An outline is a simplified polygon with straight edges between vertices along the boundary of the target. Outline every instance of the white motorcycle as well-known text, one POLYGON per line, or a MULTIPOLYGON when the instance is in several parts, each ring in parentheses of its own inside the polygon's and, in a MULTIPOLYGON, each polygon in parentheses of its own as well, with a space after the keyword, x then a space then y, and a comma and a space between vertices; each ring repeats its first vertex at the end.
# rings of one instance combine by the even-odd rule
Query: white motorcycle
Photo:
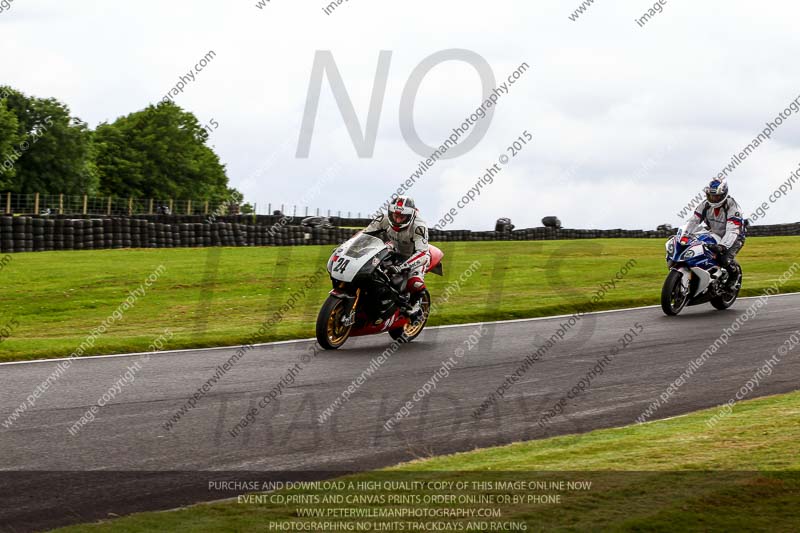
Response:
MULTIPOLYGON (((388 267, 400 262, 389 243, 370 235, 359 233, 336 249, 328 261, 327 269, 331 277, 333 288, 319 312, 316 324, 316 336, 319 343, 324 349, 338 349, 351 337, 376 334, 388 332, 392 338, 404 342, 409 342, 419 336, 427 322, 431 299, 427 289, 423 290, 419 303, 422 318, 412 323, 402 311, 407 297, 399 288, 403 282, 403 274, 389 275, 388 267)), ((431 261, 426 271, 442 275, 442 252, 437 247, 430 245, 431 261)))

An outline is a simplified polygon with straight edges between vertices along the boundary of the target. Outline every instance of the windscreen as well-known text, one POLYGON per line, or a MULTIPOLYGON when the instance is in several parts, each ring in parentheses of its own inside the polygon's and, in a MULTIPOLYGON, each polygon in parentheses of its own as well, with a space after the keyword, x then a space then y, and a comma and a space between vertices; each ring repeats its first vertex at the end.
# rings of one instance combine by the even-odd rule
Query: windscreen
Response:
POLYGON ((368 254, 372 255, 385 246, 382 240, 366 234, 362 234, 349 243, 342 255, 356 259, 368 254))

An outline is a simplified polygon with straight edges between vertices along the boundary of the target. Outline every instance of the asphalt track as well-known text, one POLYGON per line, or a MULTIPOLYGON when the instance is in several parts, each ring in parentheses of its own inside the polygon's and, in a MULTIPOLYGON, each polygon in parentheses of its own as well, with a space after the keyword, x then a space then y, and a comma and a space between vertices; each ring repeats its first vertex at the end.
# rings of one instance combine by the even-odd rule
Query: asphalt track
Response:
MULTIPOLYGON (((209 479, 250 478, 258 471, 288 478, 328 476, 338 472, 370 469, 420 457, 504 443, 630 424, 756 299, 744 299, 724 313, 705 305, 688 309, 678 318, 667 318, 655 307, 585 315, 565 337, 529 369, 498 403, 476 420, 470 415, 531 352, 567 320, 561 317, 490 324, 477 346, 459 359, 449 375, 390 433, 382 425, 476 331, 477 325, 434 328, 390 357, 326 423, 318 424, 317 417, 389 344, 389 336, 352 339, 341 351, 321 353, 304 365, 294 382, 235 439, 228 432, 312 347, 311 340, 264 345, 248 353, 168 432, 163 425, 236 349, 232 348, 159 353, 142 363, 141 373, 75 437, 67 429, 142 355, 79 359, 10 429, 0 427, 0 529, 11 531, 36 530, 143 510, 166 509, 197 501, 217 499, 233 494, 207 489, 209 479), (632 328, 642 332, 607 364, 586 390, 566 403, 563 413, 541 427, 538 420, 620 342, 619 338, 632 328)), ((800 294, 773 297, 652 416, 655 420, 721 404, 729 399, 800 325, 800 294)), ((0 365, 0 420, 4 420, 56 366, 56 361, 0 365)), ((798 351, 789 353, 750 398, 796 390, 800 372, 798 351)))

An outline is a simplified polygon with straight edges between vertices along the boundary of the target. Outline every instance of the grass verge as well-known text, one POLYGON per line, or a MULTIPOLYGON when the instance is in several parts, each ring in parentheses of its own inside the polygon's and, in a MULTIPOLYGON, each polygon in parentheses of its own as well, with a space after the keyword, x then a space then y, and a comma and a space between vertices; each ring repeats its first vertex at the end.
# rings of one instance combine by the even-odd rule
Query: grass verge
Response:
MULTIPOLYGON (((388 469, 346 477, 344 481, 429 480, 457 482, 537 479, 556 483, 567 480, 592 481, 590 490, 561 491, 561 503, 505 503, 487 506, 501 509, 502 517, 493 521, 527 525, 527 530, 600 531, 797 531, 800 526, 800 454, 796 451, 800 436, 800 391, 738 403, 731 414, 709 429, 706 423, 718 410, 714 409, 650 423, 528 442, 412 462, 388 469)), ((202 531, 208 532, 291 531, 283 525, 293 522, 313 523, 314 519, 298 518, 298 509, 310 506, 230 501, 212 504, 202 504, 170 512, 142 513, 107 522, 64 528, 59 532, 89 532, 202 531)), ((368 505, 315 505, 330 508, 369 508, 404 507, 385 503, 368 505)), ((472 494, 514 494, 514 490, 472 489, 472 494)), ((332 491, 312 490, 291 490, 280 494, 322 495, 332 491)), ((369 493, 387 496, 414 492, 378 490, 369 493)), ((328 519, 336 523, 356 523, 351 519, 328 519)), ((347 488, 341 494, 364 494, 347 488)), ((421 494, 440 494, 444 491, 417 491, 421 494)), ((469 519, 446 521, 466 525, 469 519)), ((466 508, 470 505, 455 505, 450 508, 466 508)), ((404 531, 419 531, 412 526, 404 531)), ((448 507, 436 504, 428 508, 448 507)))
MULTIPOLYGON (((267 317, 290 300, 290 296, 326 262, 331 246, 304 247, 147 249, 26 253, 15 254, 0 273, 0 328, 7 325, 11 335, 0 341, 0 361, 69 356, 160 264, 166 269, 150 290, 86 350, 85 355, 142 351, 168 327, 174 334, 166 349, 243 344, 267 317)), ((602 282, 607 282, 632 258, 637 262, 598 306, 597 310, 657 304, 665 272, 663 241, 636 239, 600 239, 594 240, 443 243, 445 276, 428 275, 427 282, 435 299, 477 259, 481 265, 431 318, 430 325, 536 317, 572 312, 576 305, 586 304, 602 282)), ((742 295, 756 295, 772 283, 800 256, 800 237, 750 238, 740 257, 746 275, 742 295)), ((331 285, 323 275, 278 325, 266 332, 261 342, 312 337, 316 314, 331 285)), ((800 291, 800 276, 781 287, 784 292, 800 291)))

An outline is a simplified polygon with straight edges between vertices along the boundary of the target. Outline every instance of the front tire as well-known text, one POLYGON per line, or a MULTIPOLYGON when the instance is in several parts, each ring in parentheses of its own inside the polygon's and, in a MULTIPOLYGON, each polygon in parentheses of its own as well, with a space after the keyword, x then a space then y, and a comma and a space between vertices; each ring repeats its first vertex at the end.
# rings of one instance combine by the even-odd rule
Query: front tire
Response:
POLYGON ((682 294, 683 287, 681 282, 683 274, 680 271, 672 270, 666 279, 662 288, 661 299, 661 304, 663 312, 668 316, 677 316, 683 309, 689 301, 689 294, 682 294))
POLYGON ((335 350, 342 346, 348 339, 353 325, 347 326, 342 325, 342 320, 347 310, 346 300, 329 295, 319 312, 316 323, 316 337, 318 342, 323 349, 330 350, 335 350))
POLYGON ((409 323, 400 328, 389 330, 390 336, 395 340, 401 343, 407 343, 412 341, 420 335, 426 324, 430 313, 431 298, 427 289, 424 289, 422 294, 420 303, 423 315, 421 321, 416 324, 409 323))

